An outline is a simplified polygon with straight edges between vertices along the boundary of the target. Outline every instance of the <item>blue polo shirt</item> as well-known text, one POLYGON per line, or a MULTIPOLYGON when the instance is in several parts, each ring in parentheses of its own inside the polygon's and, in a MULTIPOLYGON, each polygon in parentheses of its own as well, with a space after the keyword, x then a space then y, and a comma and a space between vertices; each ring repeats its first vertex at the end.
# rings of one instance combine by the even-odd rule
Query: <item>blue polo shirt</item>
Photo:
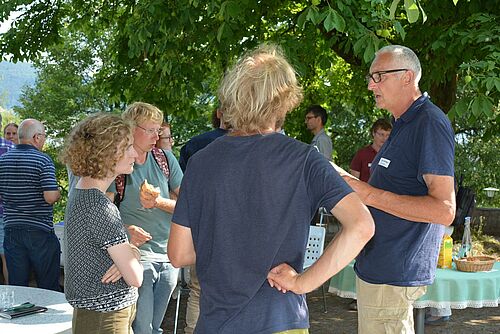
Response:
POLYGON ((48 231, 53 230, 53 206, 44 200, 43 192, 57 190, 58 186, 55 174, 55 168, 53 162, 49 156, 41 152, 31 145, 23 144, 19 144, 13 149, 9 151, 0 157, 0 195, 2 198, 4 209, 3 217, 5 224, 5 228, 14 227, 33 227, 48 231))
MULTIPOLYGON (((454 176, 454 135, 450 122, 444 113, 428 99, 424 92, 394 124, 390 136, 372 163, 369 183, 374 187, 402 195, 423 196, 428 194, 428 189, 422 176, 426 174, 454 176)), ((362 280, 374 284, 387 284, 399 286, 420 286, 433 284, 440 244, 444 230, 443 225, 415 222, 400 218, 369 206, 376 225, 375 234, 359 255, 356 262, 355 271, 362 280)))

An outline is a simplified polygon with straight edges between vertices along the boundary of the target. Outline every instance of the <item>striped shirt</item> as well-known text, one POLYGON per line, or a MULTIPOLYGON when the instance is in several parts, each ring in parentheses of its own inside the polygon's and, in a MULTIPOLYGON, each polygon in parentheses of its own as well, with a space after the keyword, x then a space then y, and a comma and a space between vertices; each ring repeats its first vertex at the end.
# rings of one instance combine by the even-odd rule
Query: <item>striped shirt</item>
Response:
POLYGON ((0 158, 0 193, 4 209, 3 217, 6 228, 15 226, 22 227, 34 227, 46 230, 53 230, 53 207, 44 200, 43 192, 58 190, 58 185, 55 176, 55 169, 54 164, 49 156, 37 150, 34 146, 25 144, 19 144, 13 149, 4 154, 0 158))
MULTIPOLYGON (((0 138, 0 156, 2 155, 11 149, 15 148, 15 144, 9 141, 2 138, 0 138)), ((0 200, 0 216, 4 215, 3 214, 3 208, 1 200, 1 197, 0 200)))

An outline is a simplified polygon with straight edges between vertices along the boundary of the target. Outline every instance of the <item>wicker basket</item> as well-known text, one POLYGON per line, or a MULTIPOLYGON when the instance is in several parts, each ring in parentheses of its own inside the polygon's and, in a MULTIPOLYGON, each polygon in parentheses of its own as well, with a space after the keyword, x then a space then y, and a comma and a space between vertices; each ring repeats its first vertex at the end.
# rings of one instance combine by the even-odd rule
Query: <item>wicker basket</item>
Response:
POLYGON ((457 270, 466 272, 470 272, 489 271, 491 270, 496 260, 496 258, 489 256, 482 255, 480 256, 473 256, 454 260, 457 270))

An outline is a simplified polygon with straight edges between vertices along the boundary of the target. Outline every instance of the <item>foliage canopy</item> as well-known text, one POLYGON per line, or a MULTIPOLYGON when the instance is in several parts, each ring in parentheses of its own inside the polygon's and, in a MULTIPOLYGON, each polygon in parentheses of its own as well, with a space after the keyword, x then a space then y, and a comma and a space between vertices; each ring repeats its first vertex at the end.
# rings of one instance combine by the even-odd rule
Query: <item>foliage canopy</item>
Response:
MULTIPOLYGON (((332 1, 310 0, 291 1, 237 0, 110 0, 4 0, 0 6, 0 22, 6 20, 13 12, 18 14, 10 30, 0 36, 0 52, 5 59, 33 61, 43 69, 36 89, 26 91, 23 107, 17 112, 46 119, 54 127, 54 134, 63 136, 77 119, 94 110, 116 110, 133 101, 142 100, 158 105, 176 124, 174 130, 181 144, 193 134, 193 128, 185 121, 196 122, 194 128, 199 129, 205 125, 201 121, 216 104, 215 92, 225 69, 243 52, 263 42, 275 42, 282 46, 298 73, 305 90, 304 104, 287 118, 285 129, 288 134, 306 142, 311 139, 303 124, 303 108, 312 103, 322 104, 329 112, 328 128, 332 134, 337 162, 346 165, 356 149, 368 143, 368 128, 375 119, 388 114, 375 108, 363 78, 377 49, 388 44, 401 44, 409 46, 418 54, 424 70, 421 86, 454 122, 455 131, 465 137, 460 145, 474 142, 472 135, 485 142, 499 134, 500 61, 500 1, 458 0, 342 0, 332 1)), ((497 175, 492 182, 499 183, 497 175)))

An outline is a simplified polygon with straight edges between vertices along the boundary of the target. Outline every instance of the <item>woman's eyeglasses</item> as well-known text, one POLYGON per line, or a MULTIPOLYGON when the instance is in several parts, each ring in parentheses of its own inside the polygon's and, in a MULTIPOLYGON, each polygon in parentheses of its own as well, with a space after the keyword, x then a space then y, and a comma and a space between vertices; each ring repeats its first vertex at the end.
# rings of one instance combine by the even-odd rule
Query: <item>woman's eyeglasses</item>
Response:
POLYGON ((151 129, 153 128, 147 129, 139 125, 135 125, 139 128, 143 130, 144 130, 145 133, 150 136, 155 135, 161 136, 163 134, 163 130, 161 128, 159 129, 151 129))

